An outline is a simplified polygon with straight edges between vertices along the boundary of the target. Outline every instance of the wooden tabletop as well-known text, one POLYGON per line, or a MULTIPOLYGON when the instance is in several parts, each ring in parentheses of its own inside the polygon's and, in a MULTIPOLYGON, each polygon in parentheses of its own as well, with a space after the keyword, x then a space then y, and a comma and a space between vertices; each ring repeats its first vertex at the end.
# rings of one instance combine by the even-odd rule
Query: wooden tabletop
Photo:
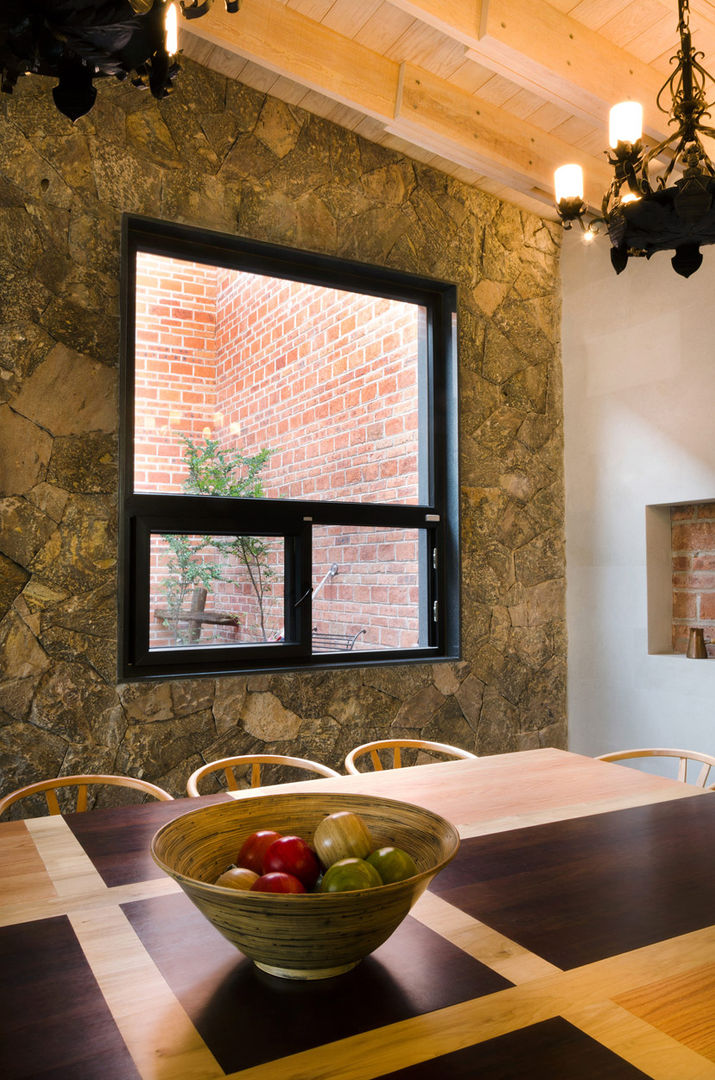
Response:
POLYGON ((438 811, 460 827, 460 850, 386 944, 346 975, 318 982, 294 983, 264 974, 218 934, 151 858, 148 844, 159 825, 199 804, 195 799, 0 824, 0 1077, 63 1080, 214 1080, 226 1076, 249 1080, 471 1080, 476 1079, 583 1080, 715 1080, 715 795, 618 765, 549 749, 317 781, 242 794, 241 798, 294 789, 363 791, 414 802, 438 811))

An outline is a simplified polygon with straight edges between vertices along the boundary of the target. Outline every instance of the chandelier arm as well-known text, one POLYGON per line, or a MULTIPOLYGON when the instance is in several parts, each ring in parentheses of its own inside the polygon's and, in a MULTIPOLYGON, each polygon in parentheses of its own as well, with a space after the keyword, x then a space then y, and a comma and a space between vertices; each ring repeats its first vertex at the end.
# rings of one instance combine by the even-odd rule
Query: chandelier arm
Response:
POLYGON ((678 154, 682 151, 688 140, 685 133, 680 129, 643 154, 640 164, 641 173, 648 185, 648 189, 652 191, 649 178, 649 170, 653 162, 657 158, 666 150, 670 150, 671 156, 666 166, 663 176, 666 178, 670 175, 677 160, 678 154), (677 139, 677 146, 673 146, 677 139))
MULTIPOLYGON (((647 149, 639 136, 635 139, 615 134, 614 145, 605 153, 613 170, 610 185, 603 195, 601 221, 605 223, 611 246, 611 264, 619 275, 626 267, 631 257, 651 257, 654 253, 669 250, 674 251, 671 263, 676 273, 687 278, 702 264, 701 246, 715 243, 715 165, 708 155, 703 141, 715 140, 715 125, 711 118, 715 105, 706 95, 715 81, 702 62, 704 55, 693 48, 688 22, 689 0, 678 0, 680 48, 671 59, 672 70, 656 97, 657 107, 667 116, 666 137, 647 149), (666 97, 670 97, 669 107, 665 106, 666 97)), ((563 198, 558 209, 567 228, 574 215, 563 198)))
POLYGON ((656 105, 659 110, 667 115, 671 112, 670 108, 664 107, 661 103, 661 98, 664 94, 666 90, 670 90, 671 101, 677 98, 682 80, 679 80, 682 70, 682 62, 679 55, 671 58, 671 63, 677 62, 677 66, 670 76, 661 87, 656 96, 656 105))

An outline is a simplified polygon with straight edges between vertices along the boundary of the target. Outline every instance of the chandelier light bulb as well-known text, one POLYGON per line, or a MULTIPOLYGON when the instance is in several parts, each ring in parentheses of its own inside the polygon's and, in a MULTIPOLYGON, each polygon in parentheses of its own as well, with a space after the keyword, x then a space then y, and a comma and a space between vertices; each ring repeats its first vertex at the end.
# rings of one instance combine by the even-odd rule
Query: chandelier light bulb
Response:
POLYGON ((643 127, 643 110, 641 105, 634 101, 624 101, 612 107, 609 114, 609 144, 612 149, 616 149, 619 143, 628 144, 635 144, 641 139, 643 127))
POLYGON ((165 45, 166 51, 169 56, 175 55, 178 51, 178 19, 176 3, 169 3, 166 9, 164 26, 165 32, 165 45))
POLYGON ((571 163, 561 166, 555 170, 554 177, 555 198, 558 205, 563 200, 578 199, 583 200, 584 186, 583 171, 580 165, 571 163))

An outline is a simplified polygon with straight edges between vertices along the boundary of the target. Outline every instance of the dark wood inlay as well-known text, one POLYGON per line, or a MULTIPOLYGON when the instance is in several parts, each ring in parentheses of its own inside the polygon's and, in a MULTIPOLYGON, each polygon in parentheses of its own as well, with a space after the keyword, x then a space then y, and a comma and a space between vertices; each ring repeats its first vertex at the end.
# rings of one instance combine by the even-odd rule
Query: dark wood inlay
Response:
POLYGON ((572 968, 711 925, 715 890, 715 861, 712 856, 715 827, 715 798, 707 794, 464 840, 454 861, 432 882, 431 891, 561 968, 572 968))
POLYGON ((510 983, 409 916, 387 942, 352 971, 332 979, 310 982, 297 982, 275 978, 261 972, 217 932, 182 894, 123 905, 132 925, 213 1054, 227 1073, 248 1067, 508 987, 510 983))
POLYGON ((151 858, 150 846, 153 835, 165 823, 200 806, 229 800, 230 796, 223 793, 198 799, 187 798, 166 802, 153 802, 135 806, 94 810, 89 813, 71 814, 66 816, 65 820, 96 868, 106 885, 110 887, 154 879, 164 875, 151 858))
POLYGON ((381 1080, 496 1080, 645 1080, 648 1076, 561 1018, 557 1017, 543 1022, 425 1062, 386 1074, 381 1080))
POLYGON ((139 1076, 68 920, 65 916, 0 928, 0 1076, 5 1080, 81 1080, 138 1080, 139 1076))

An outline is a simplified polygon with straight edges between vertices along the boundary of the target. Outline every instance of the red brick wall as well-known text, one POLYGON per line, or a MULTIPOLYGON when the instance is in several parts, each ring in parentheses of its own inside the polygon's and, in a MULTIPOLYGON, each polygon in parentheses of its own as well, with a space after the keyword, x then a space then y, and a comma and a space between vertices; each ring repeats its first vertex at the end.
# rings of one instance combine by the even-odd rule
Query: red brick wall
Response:
POLYGON ((224 271, 219 286, 217 331, 218 393, 224 424, 215 433, 222 443, 252 454, 266 446, 276 449, 263 473, 267 495, 276 497, 348 499, 352 501, 417 502, 417 320, 415 306, 285 281, 276 288, 276 279, 224 271))
POLYGON ((136 332, 135 343, 135 492, 182 492, 184 478, 182 433, 196 440, 216 422, 215 338, 216 334, 216 268, 139 253, 137 259, 136 332))
POLYGON ((686 652, 690 627, 703 627, 709 656, 715 656, 715 501, 671 508, 671 525, 673 572, 673 651, 679 653, 686 652))
MULTIPOLYGON (((419 498, 417 470, 417 360, 424 320, 414 305, 142 255, 138 275, 137 324, 136 491, 182 492, 185 474, 181 433, 195 440, 211 436, 225 449, 253 455, 266 446, 274 451, 261 474, 266 497, 417 503, 419 498)), ((366 628, 355 648, 411 647, 417 645, 417 535, 376 536, 372 530, 322 530, 314 549, 314 585, 336 563, 339 573, 326 581, 315 604, 314 624, 319 631, 351 634, 366 628)), ((243 624, 255 623, 255 601, 249 587, 216 584, 206 607, 239 612, 243 624)), ((232 628, 204 626, 201 640, 243 640, 244 632, 232 628)), ((152 609, 165 605, 161 585, 162 556, 155 553, 152 609)), ((275 581, 269 630, 282 631, 278 610, 283 589, 275 581)), ((153 646, 170 643, 168 634, 156 619, 151 631, 153 646)))
POLYGON ((313 624, 319 633, 340 632, 354 634, 364 627, 368 632, 357 639, 353 648, 405 648, 418 646, 418 621, 416 617, 419 596, 417 555, 418 547, 416 535, 395 529, 369 529, 355 530, 330 526, 314 528, 314 582, 316 587, 332 565, 337 565, 337 574, 327 578, 313 604, 313 624))

